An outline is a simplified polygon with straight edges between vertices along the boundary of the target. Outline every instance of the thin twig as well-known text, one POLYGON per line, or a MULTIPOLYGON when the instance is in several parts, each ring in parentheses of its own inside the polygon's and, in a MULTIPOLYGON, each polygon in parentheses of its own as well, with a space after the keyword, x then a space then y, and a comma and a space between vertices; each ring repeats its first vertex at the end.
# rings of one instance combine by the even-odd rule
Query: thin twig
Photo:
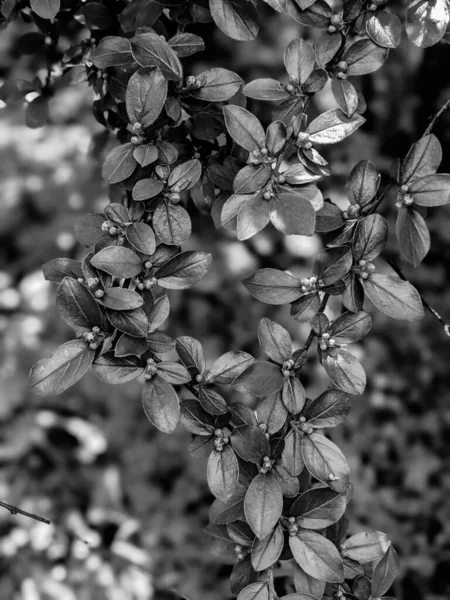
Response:
POLYGON ((51 521, 37 515, 30 513, 19 508, 1 501, 0 502, 0 506, 5 508, 10 511, 11 515, 20 514, 27 517, 50 525, 51 521))
POLYGON ((434 116, 426 129, 423 134, 422 137, 424 137, 430 134, 437 121, 440 117, 446 110, 450 108, 450 98, 434 116))

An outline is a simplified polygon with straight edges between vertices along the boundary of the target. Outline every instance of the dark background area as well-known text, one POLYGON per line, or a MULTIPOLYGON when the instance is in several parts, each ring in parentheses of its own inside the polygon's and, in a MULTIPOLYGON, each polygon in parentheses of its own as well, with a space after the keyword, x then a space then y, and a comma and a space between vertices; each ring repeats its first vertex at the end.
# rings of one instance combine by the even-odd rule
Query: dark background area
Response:
MULTIPOLYGON (((171 437, 156 431, 144 417, 140 402, 140 381, 122 386, 106 386, 92 374, 62 396, 43 399, 29 393, 27 376, 30 366, 72 336, 54 308, 55 287, 43 279, 39 265, 58 256, 80 257, 83 253, 73 238, 73 225, 84 212, 100 212, 110 199, 100 176, 101 156, 96 156, 92 135, 103 130, 92 117, 92 92, 84 83, 71 87, 60 86, 50 104, 51 124, 33 131, 25 127, 23 108, 2 107, 0 116, 0 499, 52 519, 50 527, 0 509, 0 594, 1 600, 149 600, 154 586, 176 588, 192 600, 227 600, 230 596, 228 581, 230 567, 208 553, 201 534, 212 498, 205 482, 205 463, 191 458, 187 450, 190 435, 180 427, 171 437)), ((374 317, 373 329, 363 344, 350 348, 367 370, 368 384, 365 395, 353 399, 353 409, 345 424, 333 432, 333 438, 349 459, 355 491, 350 507, 351 531, 380 529, 389 535, 401 557, 401 572, 396 588, 397 600, 442 600, 450 598, 450 368, 450 339, 428 312, 422 323, 395 322, 367 307, 374 317)), ((259 319, 268 315, 288 328, 298 348, 305 342, 309 329, 289 318, 289 307, 268 307, 251 298, 239 280, 258 268, 273 266, 308 277, 315 256, 323 244, 320 238, 284 237, 270 227, 245 244, 214 228, 211 219, 189 204, 195 230, 187 246, 214 254, 209 274, 191 290, 171 293, 172 313, 165 330, 172 335, 192 335, 200 339, 211 362, 224 351, 243 349, 259 354, 256 332, 259 319)), ((325 196, 345 205, 344 181, 357 160, 369 159, 386 175, 393 158, 404 155, 426 127, 430 117, 450 96, 450 47, 444 43, 423 51, 405 40, 377 73, 357 80, 368 102, 367 123, 346 142, 327 148, 334 175, 320 184, 325 196)), ((282 62, 283 49, 294 37, 311 35, 288 18, 266 9, 257 41, 243 44, 226 38, 210 24, 197 29, 205 38, 207 51, 188 60, 185 74, 195 74, 214 65, 237 71, 246 81, 259 77, 285 78, 282 62)), ((395 197, 388 195, 381 209, 392 227, 386 257, 397 261, 430 304, 450 321, 450 209, 446 207, 429 210, 432 250, 417 271, 400 263, 395 242, 395 197)), ((36 55, 21 56, 16 39, 33 28, 16 22, 0 33, 0 78, 32 78, 36 72, 45 78, 45 65, 36 55)), ((305 372, 308 396, 316 397, 329 383, 313 354, 305 372)), ((450 113, 444 114, 435 129, 445 151, 441 171, 450 172, 450 113)), ((311 116, 335 106, 327 86, 311 104, 311 116)), ((252 101, 250 106, 266 123, 272 106, 252 101)), ((329 315, 338 316, 341 306, 333 303, 329 315)), ((235 399, 251 401, 236 393, 235 399)))

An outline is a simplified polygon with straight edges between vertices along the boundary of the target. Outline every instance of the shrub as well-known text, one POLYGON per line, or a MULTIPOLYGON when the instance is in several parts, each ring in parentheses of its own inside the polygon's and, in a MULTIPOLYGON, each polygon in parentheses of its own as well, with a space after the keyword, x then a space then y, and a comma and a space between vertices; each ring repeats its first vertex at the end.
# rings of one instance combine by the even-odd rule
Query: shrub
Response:
MULTIPOLYGON (((426 209, 450 203, 450 175, 437 173, 442 157, 440 143, 432 131, 441 109, 407 155, 393 166, 389 182, 383 181, 377 168, 365 159, 354 165, 347 179, 348 206, 344 210, 321 193, 317 183, 331 174, 331 167, 316 147, 339 143, 365 124, 366 102, 353 77, 377 71, 400 42, 403 22, 382 1, 347 0, 338 14, 323 0, 266 0, 275 11, 286 12, 299 24, 320 30, 313 39, 293 39, 283 53, 288 83, 265 78, 244 83, 239 75, 219 66, 187 77, 181 60, 205 49, 203 37, 187 31, 192 25, 211 22, 235 41, 252 41, 258 33, 258 7, 249 0, 181 1, 67 2, 56 0, 4 1, 1 7, 4 22, 19 18, 35 24, 39 32, 26 34, 22 42, 32 51, 45 49, 48 59, 48 78, 9 81, 1 88, 0 97, 6 104, 26 100, 26 121, 32 128, 44 125, 49 117, 49 102, 58 79, 54 66, 62 64, 64 84, 86 82, 95 90, 94 116, 119 142, 105 158, 102 171, 112 197, 103 214, 87 214, 74 227, 77 241, 88 248, 83 262, 64 258, 51 260, 42 267, 47 280, 57 283, 56 306, 77 336, 32 367, 31 388, 40 395, 63 393, 91 368, 105 382, 119 385, 141 377, 143 411, 153 425, 163 432, 172 433, 179 422, 192 433, 191 454, 208 457, 207 480, 215 499, 206 531, 213 553, 236 555, 230 587, 240 600, 272 600, 284 593, 274 579, 274 565, 283 560, 297 591, 282 597, 288 600, 331 598, 386 599, 399 568, 398 556, 383 532, 361 532, 349 537, 346 509, 352 494, 349 465, 343 453, 321 430, 341 424, 350 410, 350 395, 363 394, 367 379, 362 365, 346 347, 364 338, 371 328, 371 316, 362 309, 366 299, 389 317, 412 321, 424 317, 423 300, 398 267, 379 258, 387 242, 388 225, 378 208, 395 187, 398 212, 396 232, 401 258, 417 268, 430 248, 426 209), (270 318, 262 318, 256 334, 267 361, 233 348, 208 367, 201 341, 185 335, 174 340, 159 329, 171 313, 167 290, 183 290, 196 284, 205 274, 214 257, 200 250, 181 250, 191 235, 191 220, 185 205, 188 199, 243 242, 269 226, 289 236, 322 233, 327 248, 318 254, 311 276, 301 280, 285 270, 260 269, 242 282, 253 297, 270 305, 289 305, 294 320, 311 325, 304 347, 294 352, 289 332, 270 318), (302 370, 314 345, 331 386, 315 399, 308 398, 302 383, 302 370), (308 119, 309 102, 329 84, 337 107, 308 119), (247 98, 275 103, 272 121, 264 125, 246 106, 247 98), (341 298, 342 314, 332 322, 325 314, 330 296, 341 298), (90 32, 60 54, 59 37, 74 38, 73 32, 90 32), (239 393, 259 398, 255 412, 239 399, 239 393), (180 402, 177 391, 182 385, 190 395, 180 402), (225 386, 232 388, 234 401, 226 401, 225 386)), ((444 34, 450 17, 444 0, 410 3, 406 13, 406 34, 413 43, 425 48, 438 42, 444 34)))

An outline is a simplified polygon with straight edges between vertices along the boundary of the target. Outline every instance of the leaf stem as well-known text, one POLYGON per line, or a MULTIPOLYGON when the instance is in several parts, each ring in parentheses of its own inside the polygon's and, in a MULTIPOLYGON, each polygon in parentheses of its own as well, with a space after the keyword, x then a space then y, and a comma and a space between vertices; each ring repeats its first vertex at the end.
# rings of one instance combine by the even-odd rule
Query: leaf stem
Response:
POLYGON ((434 116, 428 126, 424 132, 422 136, 422 138, 430 134, 432 131, 437 121, 440 117, 446 110, 450 108, 450 98, 439 110, 434 116))
POLYGON ((48 524, 52 523, 51 521, 37 515, 30 513, 12 505, 6 503, 0 500, 0 506, 5 508, 10 511, 11 515, 21 514, 22 515, 43 523, 48 524))

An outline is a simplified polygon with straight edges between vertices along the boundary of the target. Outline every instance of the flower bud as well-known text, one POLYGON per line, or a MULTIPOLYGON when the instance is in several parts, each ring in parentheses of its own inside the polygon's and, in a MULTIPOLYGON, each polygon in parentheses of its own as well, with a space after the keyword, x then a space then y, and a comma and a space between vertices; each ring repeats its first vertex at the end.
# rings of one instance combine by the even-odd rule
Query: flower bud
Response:
POLYGON ((338 72, 336 76, 339 79, 343 80, 347 79, 347 74, 343 72, 338 72))
POLYGON ((140 144, 141 141, 139 137, 135 136, 132 136, 130 141, 131 141, 132 144, 136 145, 140 144))
POLYGON ((108 230, 110 226, 110 225, 109 221, 105 221, 103 222, 101 228, 103 232, 108 231, 108 230))
POLYGON ((95 334, 99 334, 101 331, 99 327, 98 326, 94 326, 93 328, 92 326, 92 332, 95 334))
POLYGON ((113 226, 114 227, 110 227, 108 231, 109 235, 114 236, 116 236, 118 234, 118 230, 117 228, 113 226))
POLYGON ((333 25, 331 25, 329 26, 327 31, 331 34, 336 32, 337 30, 337 28, 333 25))
POLYGON ((340 61, 337 66, 337 69, 342 72, 346 72, 348 68, 348 63, 345 61, 340 61))
POLYGON ((151 261, 147 261, 144 263, 144 267, 147 269, 151 269, 153 265, 151 261))
POLYGON ((196 382, 201 383, 204 381, 204 378, 202 374, 198 374, 196 377, 196 382))
POLYGON ((188 76, 186 79, 186 86, 189 88, 194 88, 196 84, 197 79, 193 76, 188 76))
POLYGON ((289 84, 286 87, 287 93, 288 91, 291 95, 295 90, 295 89, 293 85, 289 84))
POLYGON ((133 126, 133 130, 137 132, 140 132, 142 129, 142 125, 139 123, 134 123, 133 126))
POLYGON ((104 291, 99 289, 95 291, 94 296, 99 299, 103 297, 105 293, 104 291))

